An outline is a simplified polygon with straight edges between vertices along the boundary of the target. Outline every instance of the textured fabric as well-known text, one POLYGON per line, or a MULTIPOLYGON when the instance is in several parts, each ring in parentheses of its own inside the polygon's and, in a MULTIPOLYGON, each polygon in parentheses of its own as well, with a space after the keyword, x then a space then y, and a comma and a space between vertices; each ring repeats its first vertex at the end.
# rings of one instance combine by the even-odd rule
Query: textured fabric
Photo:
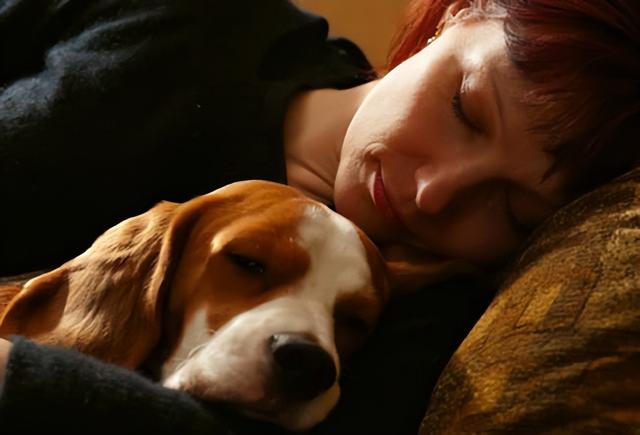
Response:
POLYGON ((581 198, 558 212, 536 234, 517 262, 503 288, 452 358, 438 382, 427 414, 421 428, 420 434, 461 433, 637 433, 640 429, 640 171, 635 171, 581 198))
POLYGON ((0 275, 11 275, 56 266, 84 251, 100 233, 128 217, 144 212, 161 200, 181 202, 234 181, 251 178, 286 182, 281 129, 289 100, 297 90, 322 87, 348 88, 374 78, 373 71, 360 50, 345 39, 327 39, 327 20, 298 10, 287 0, 15 0, 0 2, 0 158, 0 199, 4 205, 0 218, 0 275))
POLYGON ((222 418, 221 413, 214 413, 185 393, 163 388, 126 370, 113 367, 96 360, 82 356, 72 351, 36 345, 16 337, 7 369, 11 374, 0 398, 0 416, 1 432, 5 434, 42 432, 47 433, 139 433, 232 434, 229 421, 222 418), (78 395, 74 379, 91 382, 96 387, 78 395), (149 403, 150 396, 154 400, 149 403))

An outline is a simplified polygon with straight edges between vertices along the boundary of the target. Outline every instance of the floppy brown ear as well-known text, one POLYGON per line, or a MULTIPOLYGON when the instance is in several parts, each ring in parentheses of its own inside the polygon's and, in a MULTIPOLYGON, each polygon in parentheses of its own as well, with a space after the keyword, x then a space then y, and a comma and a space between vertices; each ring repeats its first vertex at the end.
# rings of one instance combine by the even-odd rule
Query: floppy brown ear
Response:
POLYGON ((413 292, 457 275, 480 274, 480 270, 464 261, 438 258, 411 247, 395 245, 381 250, 386 264, 391 296, 397 296, 413 292))
POLYGON ((0 335, 20 334, 30 337, 39 342, 70 347, 107 361, 132 368, 140 364, 158 340, 164 292, 187 233, 196 217, 197 207, 189 207, 182 213, 178 204, 163 202, 143 214, 124 221, 106 232, 85 252, 57 269, 30 280, 11 302, 0 319, 0 335))

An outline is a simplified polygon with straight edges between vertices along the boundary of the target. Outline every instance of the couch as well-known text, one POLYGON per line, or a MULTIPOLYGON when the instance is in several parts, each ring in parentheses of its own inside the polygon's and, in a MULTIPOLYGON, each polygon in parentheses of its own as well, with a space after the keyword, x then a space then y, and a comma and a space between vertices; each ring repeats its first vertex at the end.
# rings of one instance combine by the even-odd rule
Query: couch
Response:
POLYGON ((479 433, 549 434, 556 433, 597 433, 601 434, 640 433, 640 170, 636 170, 580 198, 557 212, 533 235, 526 248, 518 257, 491 303, 450 359, 437 382, 420 429, 420 435, 479 433))

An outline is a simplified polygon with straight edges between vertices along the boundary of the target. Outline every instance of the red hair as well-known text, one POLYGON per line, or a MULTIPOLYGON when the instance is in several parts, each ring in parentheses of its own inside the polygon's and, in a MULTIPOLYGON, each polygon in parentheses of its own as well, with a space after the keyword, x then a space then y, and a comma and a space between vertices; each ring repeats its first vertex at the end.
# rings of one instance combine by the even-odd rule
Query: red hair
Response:
POLYGON ((409 3, 405 11, 405 14, 394 39, 391 46, 386 69, 390 70, 422 49, 427 43, 428 39, 434 35, 439 24, 447 8, 454 1, 450 0, 414 0, 409 3))
MULTIPOLYGON (((567 170, 574 182, 571 188, 578 193, 602 183, 640 163, 640 19, 640 2, 636 0, 489 0, 475 3, 475 7, 485 8, 498 6, 504 10, 504 28, 508 56, 530 86, 531 91, 523 97, 525 103, 534 109, 532 130, 543 134, 546 140, 545 146, 556 158, 556 166, 567 170)), ((407 17, 392 46, 388 63, 389 70, 422 49, 434 34, 448 7, 454 5, 459 8, 471 5, 473 0, 414 0, 409 5, 407 17)))

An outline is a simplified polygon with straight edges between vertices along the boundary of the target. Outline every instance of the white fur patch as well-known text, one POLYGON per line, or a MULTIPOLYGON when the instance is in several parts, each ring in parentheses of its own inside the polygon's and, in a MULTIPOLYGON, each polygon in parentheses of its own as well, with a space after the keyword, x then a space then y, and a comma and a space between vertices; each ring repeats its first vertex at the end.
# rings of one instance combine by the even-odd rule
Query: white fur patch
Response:
POLYGON ((317 206, 308 206, 305 211, 305 216, 299 226, 299 243, 306 248, 311 258, 311 267, 301 283, 301 290, 300 297, 323 302, 328 311, 333 312, 333 305, 339 295, 346 294, 361 290, 371 282, 371 273, 367 258, 365 249, 353 225, 349 220, 338 214, 317 206))
POLYGON ((207 310, 203 308, 195 313, 188 322, 178 348, 171 357, 162 365, 162 380, 163 382, 191 357, 193 353, 200 349, 213 336, 213 331, 211 331, 207 322, 207 310))

